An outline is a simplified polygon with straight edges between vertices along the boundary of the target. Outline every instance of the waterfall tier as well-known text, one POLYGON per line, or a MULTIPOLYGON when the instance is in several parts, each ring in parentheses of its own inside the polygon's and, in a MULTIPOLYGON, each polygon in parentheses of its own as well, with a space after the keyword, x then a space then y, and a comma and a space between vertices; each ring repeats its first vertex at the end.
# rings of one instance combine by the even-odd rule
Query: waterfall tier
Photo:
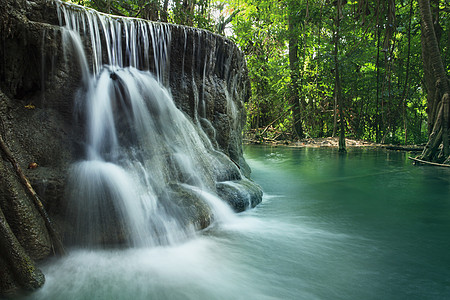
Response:
MULTIPOLYGON (((22 163, 37 162, 40 167, 26 172, 68 242, 89 245, 125 243, 138 246, 168 244, 186 239, 197 230, 207 227, 215 220, 226 219, 229 213, 220 202, 226 201, 234 211, 242 211, 261 202, 261 189, 249 179, 250 171, 242 154, 242 130, 245 119, 244 103, 251 93, 244 56, 233 43, 222 37, 203 30, 130 18, 115 17, 59 1, 21 1, 1 0, 3 10, 1 33, 4 46, 0 50, 3 65, 0 69, 2 101, 0 111, 3 122, 1 130, 22 163)), ((20 234, 20 228, 12 228, 20 234)))

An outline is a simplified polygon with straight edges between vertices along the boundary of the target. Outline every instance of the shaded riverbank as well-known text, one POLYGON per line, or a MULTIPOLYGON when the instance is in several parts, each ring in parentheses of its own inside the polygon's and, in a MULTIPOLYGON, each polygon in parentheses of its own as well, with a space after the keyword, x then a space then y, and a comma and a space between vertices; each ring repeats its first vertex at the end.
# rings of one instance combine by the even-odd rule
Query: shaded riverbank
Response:
MULTIPOLYGON (((248 145, 282 146, 293 147, 298 148, 307 147, 318 148, 322 147, 337 148, 339 147, 339 137, 313 138, 306 138, 298 140, 283 140, 261 139, 257 139, 254 137, 248 136, 244 139, 244 143, 248 145)), ((405 151, 420 152, 424 149, 424 145, 397 145, 376 143, 362 140, 346 138, 346 146, 349 148, 371 148, 376 149, 376 148, 400 151, 405 151)))

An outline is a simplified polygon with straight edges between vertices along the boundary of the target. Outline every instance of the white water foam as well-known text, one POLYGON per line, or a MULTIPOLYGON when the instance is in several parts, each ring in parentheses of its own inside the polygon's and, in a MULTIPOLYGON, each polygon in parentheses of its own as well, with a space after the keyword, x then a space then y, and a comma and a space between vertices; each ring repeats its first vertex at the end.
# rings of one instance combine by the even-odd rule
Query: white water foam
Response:
MULTIPOLYGON (((223 155, 216 152, 200 125, 197 114, 193 123, 176 106, 169 91, 163 85, 168 63, 168 53, 170 46, 170 33, 166 25, 130 18, 117 18, 75 5, 58 3, 60 23, 65 25, 63 33, 66 46, 66 58, 76 57, 83 75, 84 88, 77 112, 86 123, 86 156, 71 168, 69 182, 70 211, 73 219, 76 243, 90 245, 122 242, 135 246, 150 246, 174 244, 194 235, 194 225, 187 223, 188 215, 173 199, 181 196, 177 186, 188 187, 211 207, 215 220, 222 222, 232 220, 233 214, 228 206, 215 195, 215 179, 214 170, 222 168, 223 155), (149 47, 153 49, 154 61, 149 61, 149 47), (92 49, 91 55, 86 55, 84 48, 92 49), (148 71, 153 64, 154 75, 148 71), (89 68, 88 56, 93 58, 89 68), (106 59, 102 54, 106 50, 106 59)), ((197 108, 200 101, 196 95, 197 108)))

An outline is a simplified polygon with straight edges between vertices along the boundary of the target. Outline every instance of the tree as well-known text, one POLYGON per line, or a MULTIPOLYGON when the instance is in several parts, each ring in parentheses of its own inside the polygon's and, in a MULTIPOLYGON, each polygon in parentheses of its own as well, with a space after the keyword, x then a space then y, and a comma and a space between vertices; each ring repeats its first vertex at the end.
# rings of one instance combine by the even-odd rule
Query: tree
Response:
POLYGON ((450 165, 450 155, 448 129, 449 125, 449 84, 441 56, 432 18, 430 2, 427 0, 419 0, 422 30, 422 50, 425 79, 429 95, 428 100, 428 104, 430 108, 429 115, 429 125, 431 129, 428 142, 423 152, 420 156, 422 160, 442 162, 450 165), (441 151, 438 150, 440 145, 442 145, 441 151))
POLYGON ((293 120, 293 128, 296 135, 300 139, 304 137, 303 129, 302 124, 302 106, 300 101, 299 92, 299 64, 298 55, 300 26, 300 22, 298 10, 296 6, 296 1, 290 1, 288 11, 289 17, 288 21, 289 49, 289 63, 291 79, 290 92, 290 102, 293 120))
MULTIPOLYGON (((334 54, 333 52, 335 69, 334 68, 335 82, 334 94, 335 100, 335 121, 337 116, 336 110, 338 106, 339 110, 340 133, 339 136, 339 152, 346 152, 345 137, 345 126, 344 111, 343 113, 344 107, 340 75, 339 51, 340 29, 341 20, 343 17, 342 9, 343 1, 341 0, 337 0, 336 5, 336 15, 334 21, 335 25, 334 34, 334 54)), ((336 120, 334 126, 336 128, 336 120)))

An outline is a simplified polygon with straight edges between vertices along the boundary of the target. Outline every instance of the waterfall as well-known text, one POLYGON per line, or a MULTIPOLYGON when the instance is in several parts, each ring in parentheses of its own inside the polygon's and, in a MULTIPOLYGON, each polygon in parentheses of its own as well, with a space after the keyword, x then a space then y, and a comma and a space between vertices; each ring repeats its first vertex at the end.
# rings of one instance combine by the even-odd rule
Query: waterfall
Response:
POLYGON ((97 11, 73 4, 64 3, 56 0, 60 25, 64 25, 65 29, 81 36, 87 36, 89 41, 90 55, 92 58, 91 69, 91 73, 95 75, 99 74, 105 64, 109 65, 113 70, 123 68, 127 66, 133 67, 142 70, 153 70, 158 81, 165 82, 168 70, 169 45, 171 40, 170 31, 167 24, 161 23, 148 22, 144 20, 133 18, 118 17, 97 12, 97 11), (149 57, 150 50, 152 51, 154 59, 151 61, 149 57), (107 51, 105 60, 103 51, 107 51))
MULTIPOLYGON (((98 244, 123 243, 134 246, 151 246, 172 244, 183 240, 194 234, 196 229, 203 227, 213 220, 228 220, 233 217, 231 210, 216 194, 216 182, 218 177, 223 177, 223 170, 231 170, 235 179, 241 179, 240 171, 221 153, 215 150, 197 120, 193 122, 177 108, 167 87, 169 64, 168 57, 171 37, 167 25, 130 18, 118 18, 75 5, 57 2, 59 21, 64 26, 63 33, 67 57, 76 57, 83 75, 84 86, 81 91, 81 103, 77 104, 79 114, 85 122, 85 155, 73 165, 69 173, 68 196, 70 200, 69 210, 73 220, 74 242, 90 246, 98 244), (149 51, 154 59, 150 60, 149 51)), ((196 94, 196 106, 199 99, 196 94)))

